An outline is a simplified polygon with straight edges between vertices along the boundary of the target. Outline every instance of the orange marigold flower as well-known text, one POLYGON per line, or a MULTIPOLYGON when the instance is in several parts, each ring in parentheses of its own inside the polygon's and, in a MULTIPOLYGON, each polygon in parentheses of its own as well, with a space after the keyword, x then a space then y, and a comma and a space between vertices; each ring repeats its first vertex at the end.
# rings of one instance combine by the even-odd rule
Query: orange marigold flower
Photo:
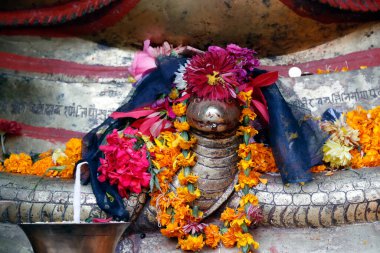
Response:
POLYGON ((251 90, 244 92, 245 91, 241 91, 237 94, 238 98, 242 101, 246 101, 245 102, 248 106, 251 102, 252 98, 252 94, 253 90, 251 90))
POLYGON ((0 161, 0 171, 3 171, 5 169, 0 161))
POLYGON ((186 121, 182 122, 181 122, 177 120, 175 121, 174 122, 174 126, 179 132, 188 131, 190 128, 190 126, 186 121))
POLYGON ((182 227, 178 226, 179 225, 175 222, 176 223, 170 223, 164 228, 160 230, 163 235, 169 238, 174 237, 180 237, 184 235, 184 232, 182 231, 182 227))
POLYGON ((326 171, 327 168, 326 165, 316 165, 318 166, 314 166, 311 168, 311 172, 313 173, 317 173, 326 171))
POLYGON ((181 185, 187 185, 189 183, 195 184, 197 181, 199 177, 200 176, 196 176, 192 174, 190 174, 186 176, 184 174, 182 170, 178 176, 178 179, 181 185))
POLYGON ((236 214, 234 209, 227 207, 223 212, 221 215, 220 220, 224 222, 226 226, 227 224, 228 226, 228 223, 232 221, 238 217, 237 214, 236 214))
POLYGON ((230 248, 234 247, 235 244, 237 239, 235 235, 237 233, 242 231, 243 230, 239 227, 234 226, 229 228, 226 233, 225 233, 221 236, 221 240, 223 244, 226 248, 230 248))
POLYGON ((177 188, 177 193, 178 197, 184 200, 188 203, 189 203, 200 197, 201 194, 199 189, 197 189, 193 192, 190 192, 187 187, 181 187, 177 188))
POLYGON ((243 189, 245 185, 246 185, 251 188, 255 186, 261 181, 259 177, 260 175, 261 174, 256 172, 252 170, 251 170, 248 176, 242 171, 239 173, 238 178, 238 182, 235 186, 235 190, 238 191, 243 189))
POLYGON ((165 212, 159 212, 161 213, 157 214, 157 221, 159 221, 162 226, 166 226, 170 223, 172 216, 169 214, 165 212))
POLYGON ((243 108, 242 112, 241 113, 240 120, 238 121, 243 122, 245 116, 248 116, 249 119, 253 121, 253 119, 254 121, 257 115, 249 108, 243 108))
POLYGON ((21 154, 11 154, 9 158, 4 161, 5 172, 9 172, 25 174, 29 174, 32 166, 32 160, 30 156, 24 153, 19 153, 21 154))
POLYGON ((187 219, 191 216, 191 210, 189 206, 187 205, 179 205, 181 206, 177 206, 175 209, 174 219, 182 225, 187 223, 187 219), (179 222, 182 221, 184 222, 179 222))
POLYGON ((41 176, 46 174, 46 175, 50 176, 54 176, 59 172, 55 171, 49 171, 48 173, 48 169, 54 167, 55 165, 51 157, 46 157, 40 160, 39 160, 33 164, 31 170, 31 174, 33 174, 41 176), (57 173, 54 173, 55 172, 57 173))
POLYGON ((189 235, 184 239, 179 238, 179 239, 178 243, 182 250, 197 251, 201 250, 204 246, 205 244, 203 240, 203 236, 202 235, 196 236, 189 235))
POLYGON ((216 248, 221 239, 221 236, 219 232, 219 227, 215 225, 211 224, 205 228, 204 231, 206 238, 206 242, 205 240, 206 245, 212 248, 216 248))
POLYGON ((186 167, 192 167, 195 165, 196 161, 196 157, 195 153, 191 152, 190 151, 186 157, 181 153, 178 155, 177 156, 175 161, 173 165, 175 167, 173 168, 186 167))
POLYGON ((183 103, 179 103, 172 106, 173 111, 177 117, 181 117, 181 116, 185 115, 187 109, 187 105, 183 103))
POLYGON ((239 126, 239 127, 236 133, 236 136, 244 135, 244 133, 250 134, 248 135, 251 137, 255 136, 258 132, 256 129, 250 126, 239 126))

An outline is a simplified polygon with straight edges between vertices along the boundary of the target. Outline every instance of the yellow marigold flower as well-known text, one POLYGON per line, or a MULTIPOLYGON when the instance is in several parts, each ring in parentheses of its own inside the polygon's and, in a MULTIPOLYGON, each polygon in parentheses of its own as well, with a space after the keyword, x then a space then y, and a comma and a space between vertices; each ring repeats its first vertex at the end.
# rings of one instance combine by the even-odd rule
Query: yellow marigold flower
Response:
POLYGON ((169 238, 174 237, 180 237, 184 235, 184 233, 182 229, 183 228, 177 225, 179 224, 175 223, 169 223, 166 227, 166 228, 161 229, 160 232, 165 236, 169 238))
POLYGON ((248 160, 242 159, 238 162, 238 166, 239 170, 243 171, 247 169, 248 168, 253 168, 253 164, 252 160, 248 160))
POLYGON ((24 153, 19 153, 21 154, 11 154, 9 158, 4 161, 5 172, 9 172, 25 174, 29 174, 32 166, 32 160, 30 156, 24 153))
POLYGON ((245 214, 241 213, 240 212, 239 218, 234 219, 231 223, 230 222, 231 226, 237 226, 241 227, 244 223, 249 226, 251 223, 251 221, 247 218, 245 214))
POLYGON ((178 176, 178 179, 181 185, 187 185, 189 183, 195 184, 197 181, 199 177, 200 176, 196 176, 192 174, 191 174, 187 176, 185 176, 183 172, 182 170, 178 176))
POLYGON ((175 88, 173 88, 169 94, 169 98, 173 100, 177 99, 179 95, 179 93, 177 89, 175 88))
POLYGON ((189 203, 200 197, 201 193, 199 189, 196 189, 194 192, 190 193, 187 187, 180 187, 178 188, 177 189, 177 193, 178 197, 184 200, 188 203, 189 203))
POLYGON ((235 233, 237 243, 237 247, 241 248, 248 245, 252 245, 256 250, 259 246, 260 245, 256 242, 255 242, 251 234, 249 233, 245 233, 237 232, 239 233, 235 233))
POLYGON ((196 161, 196 157, 195 153, 191 152, 190 151, 186 157, 181 153, 178 155, 177 156, 175 161, 173 165, 175 167, 173 168, 186 167, 192 167, 195 165, 196 161))
POLYGON ((184 239, 179 238, 179 239, 178 243, 182 250, 195 251, 199 251, 203 248, 205 244, 203 240, 203 236, 202 235, 196 236, 189 235, 184 239))
POLYGON ((182 221, 182 223, 186 223, 189 218, 191 215, 191 210, 189 206, 190 205, 185 205, 181 203, 176 204, 178 205, 174 204, 175 207, 176 205, 175 210, 174 219, 178 222, 182 221), (184 221, 186 222, 183 222, 184 221))
POLYGON ((219 232, 219 227, 215 225, 211 224, 205 228, 204 231, 206 238, 206 242, 205 240, 206 245, 212 248, 216 248, 221 239, 221 236, 219 232))
POLYGON ((244 135, 244 133, 250 134, 248 135, 251 137, 255 136, 258 132, 256 129, 250 126, 239 126, 239 127, 236 133, 237 136, 244 135))
POLYGON ((248 106, 251 102, 252 98, 252 94, 253 90, 250 90, 246 92, 242 91, 240 91, 237 96, 243 101, 245 101, 248 106))
POLYGON ((238 121, 243 122, 245 116, 248 116, 250 120, 253 120, 251 121, 255 120, 255 119, 257 115, 249 108, 243 108, 242 112, 241 113, 240 120, 238 121))
POLYGON ((350 150, 353 148, 351 147, 344 146, 339 143, 335 142, 331 140, 329 140, 324 144, 323 149, 324 156, 323 157, 323 161, 330 163, 331 167, 335 168, 339 168, 339 167, 348 165, 350 163, 351 157, 350 150))
POLYGON ((178 131, 180 132, 187 131, 190 129, 190 125, 185 121, 184 122, 180 122, 177 120, 175 121, 174 122, 174 126, 177 130, 178 131))
POLYGON ((243 206, 244 208, 245 204, 250 203, 255 206, 257 206, 259 202, 257 196, 256 196, 253 194, 250 193, 242 197, 239 203, 242 208, 243 206))
POLYGON ((180 134, 181 133, 175 133, 175 139, 172 144, 174 148, 175 147, 179 147, 184 150, 188 150, 189 149, 195 144, 197 140, 196 139, 194 136, 191 136, 190 140, 186 141, 180 134))
POLYGON ((183 103, 179 103, 172 106, 173 111, 177 117, 181 117, 181 116, 185 115, 187 109, 187 105, 183 103))
POLYGON ((76 161, 79 161, 81 158, 82 147, 82 143, 81 139, 75 138, 71 138, 66 144, 65 154, 69 157, 76 161))

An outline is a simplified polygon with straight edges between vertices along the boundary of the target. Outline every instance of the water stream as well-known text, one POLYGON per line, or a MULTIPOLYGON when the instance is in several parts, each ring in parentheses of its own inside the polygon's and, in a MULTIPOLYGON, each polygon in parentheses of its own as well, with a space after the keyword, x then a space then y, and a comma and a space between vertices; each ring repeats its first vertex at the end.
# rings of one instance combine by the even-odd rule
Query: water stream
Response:
POLYGON ((80 174, 80 170, 81 164, 78 164, 77 168, 76 169, 75 179, 74 190, 73 206, 74 218, 74 223, 80 223, 80 212, 81 206, 80 202, 81 198, 81 193, 80 174))

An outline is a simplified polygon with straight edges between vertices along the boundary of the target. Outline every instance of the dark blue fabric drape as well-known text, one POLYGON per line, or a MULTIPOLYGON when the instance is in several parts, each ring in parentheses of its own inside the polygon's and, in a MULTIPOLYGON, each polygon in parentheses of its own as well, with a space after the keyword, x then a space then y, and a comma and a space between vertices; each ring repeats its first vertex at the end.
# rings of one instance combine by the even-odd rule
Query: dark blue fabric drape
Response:
MULTIPOLYGON (((83 139, 83 150, 82 155, 83 159, 89 163, 90 173, 90 180, 94 194, 100 208, 115 218, 125 220, 129 220, 129 214, 125 209, 122 199, 118 193, 116 187, 112 186, 107 182, 99 182, 97 178, 98 173, 97 170, 100 165, 99 158, 103 157, 103 153, 99 150, 99 146, 104 142, 106 136, 114 129, 122 130, 128 123, 129 119, 121 119, 115 120, 112 118, 108 118, 99 126, 88 133, 83 139)), ((131 98, 128 102, 116 110, 120 112, 127 112, 140 107, 152 104, 162 94, 168 94, 171 90, 175 72, 179 68, 180 64, 185 64, 186 58, 170 57, 164 57, 157 60, 157 68, 143 78, 136 84, 136 88, 131 98)))

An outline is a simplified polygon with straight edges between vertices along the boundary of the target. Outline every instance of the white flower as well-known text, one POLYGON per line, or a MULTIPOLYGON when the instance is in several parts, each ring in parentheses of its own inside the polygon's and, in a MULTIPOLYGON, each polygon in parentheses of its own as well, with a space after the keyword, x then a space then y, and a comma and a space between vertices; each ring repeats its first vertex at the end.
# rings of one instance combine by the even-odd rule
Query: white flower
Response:
POLYGON ((351 156, 350 151, 353 147, 351 146, 347 146, 341 145, 341 144, 330 139, 324 144, 323 149, 324 154, 323 161, 328 162, 329 162, 332 168, 337 168, 343 166, 345 166, 349 164, 351 160, 351 156))
POLYGON ((54 151, 52 155, 52 159, 55 165, 57 165, 59 162, 68 157, 61 149, 58 149, 54 150, 54 151))
POLYGON ((181 65, 175 74, 176 78, 175 76, 174 84, 175 84, 177 89, 180 90, 185 90, 187 87, 187 83, 183 78, 184 74, 186 70, 187 64, 188 66, 189 61, 188 61, 183 65, 181 65))

